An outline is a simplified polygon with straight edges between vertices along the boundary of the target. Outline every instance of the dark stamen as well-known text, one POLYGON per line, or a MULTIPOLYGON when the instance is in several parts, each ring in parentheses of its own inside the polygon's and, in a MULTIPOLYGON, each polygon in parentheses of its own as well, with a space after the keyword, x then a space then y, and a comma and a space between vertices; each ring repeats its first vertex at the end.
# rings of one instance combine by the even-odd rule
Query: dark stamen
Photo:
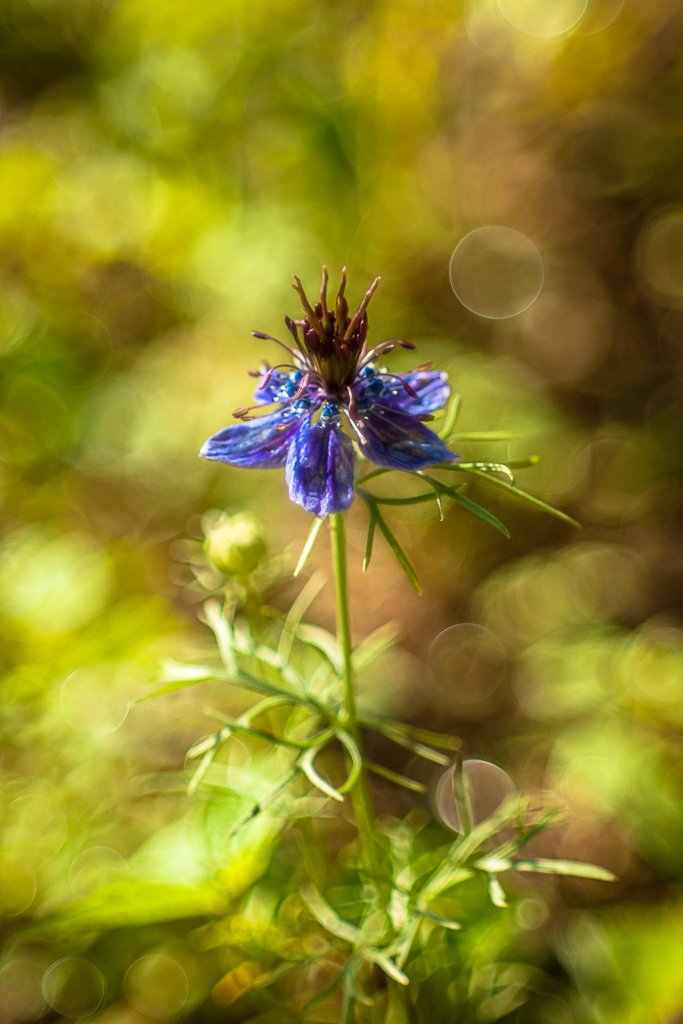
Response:
POLYGON ((346 267, 344 266, 341 271, 340 280, 340 284, 335 304, 335 315, 337 330, 343 329, 345 324, 348 313, 348 304, 344 296, 346 284, 346 267))
POLYGON ((301 303, 310 325, 323 342, 326 340, 325 332, 322 324, 311 306, 303 288, 301 281, 296 275, 293 275, 295 283, 293 287, 300 297, 301 303))
POLYGON ((311 381, 311 371, 306 371, 303 376, 296 391, 292 397, 291 401, 294 402, 303 397, 311 381))
POLYGON ((270 383, 275 372, 275 368, 271 367, 265 374, 260 384, 259 390, 266 390, 270 383))
POLYGON ((330 316, 327 306, 326 300, 327 296, 328 274, 327 267, 323 264, 322 273, 322 282, 320 294, 320 302, 322 313, 322 320, 324 328, 328 331, 331 327, 330 316))
POLYGON ((270 340, 285 350, 287 353, 301 364, 303 360, 301 355, 281 341, 268 333, 254 330, 251 332, 252 336, 260 340, 270 340))
POLYGON ((381 278, 378 276, 372 283, 370 287, 364 295, 358 308, 354 314, 344 334, 344 340, 348 340, 352 335, 357 325, 380 282, 381 278))
POLYGON ((392 351, 398 346, 414 349, 415 347, 412 343, 395 340, 391 340, 381 343, 363 356, 357 367, 358 371, 367 365, 373 362, 379 357, 392 351))
POLYGON ((377 372, 377 376, 389 380, 397 381, 400 386, 409 394, 409 396, 415 399, 419 399, 419 395, 411 385, 399 374, 395 374, 385 371, 377 372))

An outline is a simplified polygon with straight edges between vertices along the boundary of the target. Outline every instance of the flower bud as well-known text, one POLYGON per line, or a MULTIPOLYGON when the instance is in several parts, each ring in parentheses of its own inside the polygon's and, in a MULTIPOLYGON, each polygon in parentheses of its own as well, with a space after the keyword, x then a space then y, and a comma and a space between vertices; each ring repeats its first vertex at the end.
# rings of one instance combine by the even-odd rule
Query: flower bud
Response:
POLYGON ((207 529, 204 550, 210 560, 220 572, 228 576, 246 576, 257 568, 266 554, 267 546, 260 525, 255 517, 249 511, 232 515, 223 514, 207 529))

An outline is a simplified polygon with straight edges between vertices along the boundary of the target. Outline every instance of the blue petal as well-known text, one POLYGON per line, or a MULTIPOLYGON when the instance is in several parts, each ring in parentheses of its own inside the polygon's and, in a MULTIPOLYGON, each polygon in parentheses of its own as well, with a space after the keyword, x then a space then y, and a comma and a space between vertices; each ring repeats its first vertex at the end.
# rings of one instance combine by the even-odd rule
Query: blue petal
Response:
POLYGON ((296 417, 283 415, 283 410, 274 413, 228 427, 206 441, 199 454, 205 458, 224 462, 234 466, 271 468, 284 465, 292 439, 301 423, 296 417))
POLYGON ((353 489, 355 454, 352 442, 341 430, 338 420, 319 421, 312 425, 310 417, 303 419, 289 450, 286 466, 286 476, 291 500, 319 517, 343 511, 351 505, 355 494, 353 489))
POLYGON ((402 470, 413 471, 442 462, 451 462, 457 458, 437 435, 415 417, 385 403, 376 403, 352 422, 359 439, 359 446, 364 455, 380 466, 402 470))
POLYGON ((374 402, 378 401, 413 415, 429 414, 443 407, 450 395, 450 388, 447 381, 447 373, 427 370, 384 376, 379 374, 357 381, 354 385, 354 391, 358 402, 362 403, 364 399, 374 402), (373 395, 373 388, 377 388, 379 380, 384 386, 379 394, 373 395), (417 395, 411 395, 401 384, 403 380, 417 395))
POLYGON ((282 400, 279 394, 280 390, 287 384, 289 375, 278 370, 263 371, 258 379, 258 383, 254 393, 254 398, 257 403, 270 404, 282 400), (268 381, 264 388, 264 381, 268 381))
POLYGON ((410 395, 404 388, 391 400, 390 404, 414 415, 432 413, 443 407, 450 395, 450 388, 447 381, 447 374, 439 371, 414 371, 399 376, 417 393, 417 398, 410 395))

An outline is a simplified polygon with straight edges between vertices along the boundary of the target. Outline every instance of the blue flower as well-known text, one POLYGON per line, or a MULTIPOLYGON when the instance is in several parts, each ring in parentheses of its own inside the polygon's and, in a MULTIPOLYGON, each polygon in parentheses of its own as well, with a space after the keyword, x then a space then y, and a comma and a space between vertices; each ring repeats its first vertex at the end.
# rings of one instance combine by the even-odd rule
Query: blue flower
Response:
POLYGON ((361 454, 382 468, 413 471, 457 458, 425 423, 450 395, 446 374, 431 370, 428 363, 406 374, 394 374, 377 365, 379 359, 397 347, 414 348, 412 344, 401 340, 384 342, 369 350, 367 343, 367 306, 380 280, 376 278, 351 317, 344 294, 346 282, 345 268, 333 309, 327 308, 327 271, 324 267, 320 301, 312 307, 297 276, 294 285, 302 303, 302 319, 284 318, 294 344, 289 346, 269 335, 253 331, 255 337, 273 341, 287 352, 287 362, 275 366, 265 365, 256 375, 255 406, 236 410, 234 415, 243 422, 225 428, 206 442, 200 452, 203 457, 236 466, 264 468, 284 467, 291 500, 318 516, 345 511, 353 503, 356 454, 353 438, 361 454), (256 417, 252 413, 263 406, 275 406, 275 410, 256 417))

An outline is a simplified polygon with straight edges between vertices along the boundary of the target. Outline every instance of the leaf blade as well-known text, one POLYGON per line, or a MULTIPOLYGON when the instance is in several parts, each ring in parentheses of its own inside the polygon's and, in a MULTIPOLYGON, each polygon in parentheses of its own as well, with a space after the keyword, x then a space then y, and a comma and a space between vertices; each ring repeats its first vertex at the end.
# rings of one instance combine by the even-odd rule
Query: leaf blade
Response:
POLYGON ((582 526, 569 515, 515 486, 492 475, 488 472, 479 468, 474 464, 470 465, 461 463, 453 466, 454 469, 469 476, 481 479, 514 495, 534 507, 580 530, 582 526))

